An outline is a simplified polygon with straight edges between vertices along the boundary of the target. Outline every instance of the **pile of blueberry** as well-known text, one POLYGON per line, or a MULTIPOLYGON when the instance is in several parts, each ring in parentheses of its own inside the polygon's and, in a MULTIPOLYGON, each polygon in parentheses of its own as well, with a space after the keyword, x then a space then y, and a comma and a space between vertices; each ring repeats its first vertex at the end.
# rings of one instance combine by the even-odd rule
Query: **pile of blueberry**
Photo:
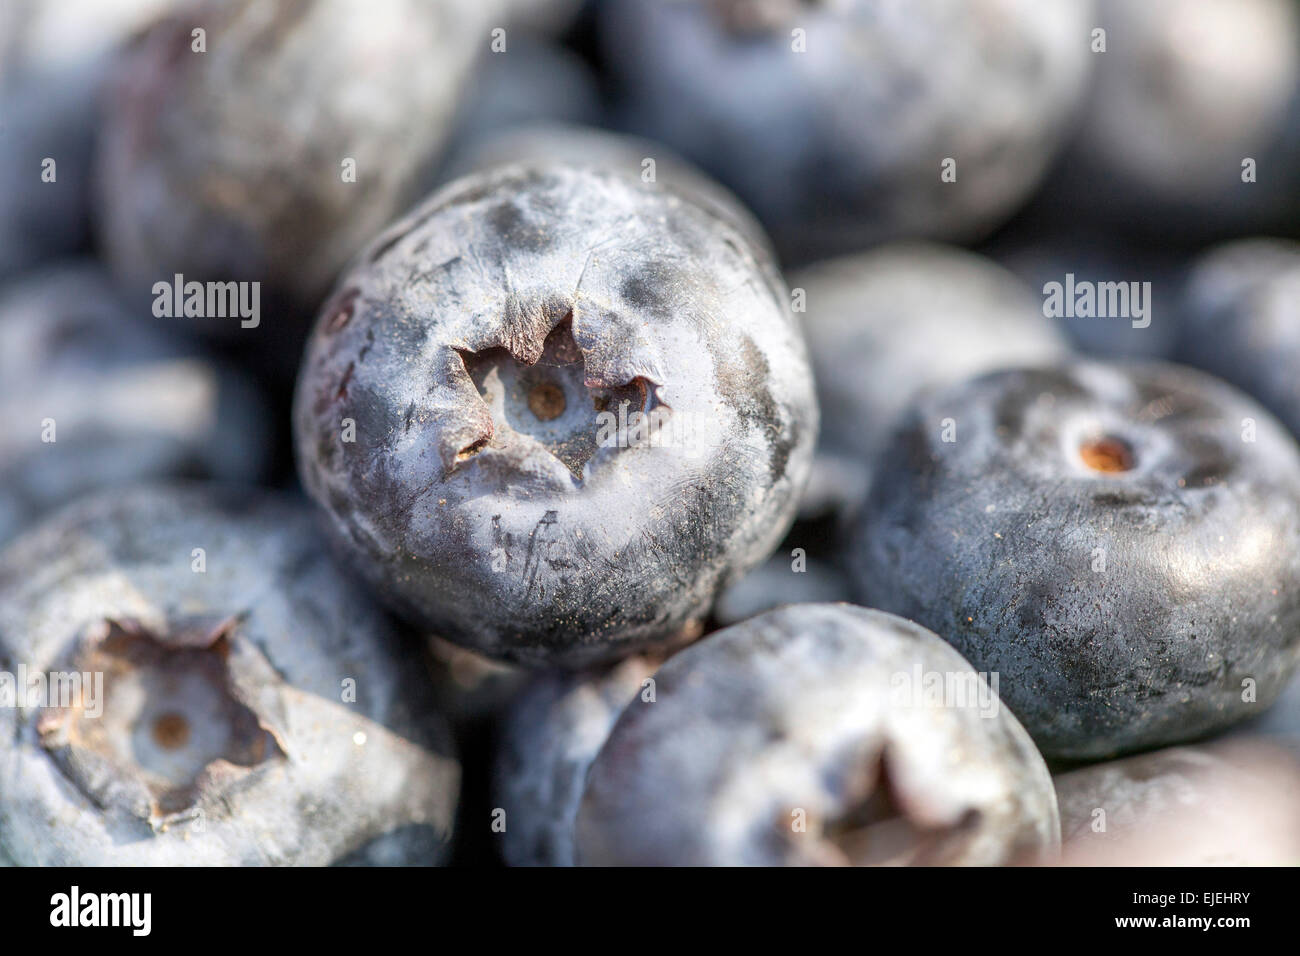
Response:
POLYGON ((948 865, 1300 863, 1300 8, 1290 0, 486 0, 13 0, 0 6, 0 865, 948 865))

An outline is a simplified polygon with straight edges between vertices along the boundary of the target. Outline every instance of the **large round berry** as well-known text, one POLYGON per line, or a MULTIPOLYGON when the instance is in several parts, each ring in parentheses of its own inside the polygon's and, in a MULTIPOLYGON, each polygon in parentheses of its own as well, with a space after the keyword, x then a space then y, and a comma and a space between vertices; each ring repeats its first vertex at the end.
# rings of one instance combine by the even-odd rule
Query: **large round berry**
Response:
POLYGON ((1281 692, 1300 650, 1300 449, 1264 409, 1231 387, 1202 373, 1172 365, 1084 363, 995 373, 926 396, 911 409, 879 462, 875 487, 861 517, 851 555, 860 598, 924 624, 947 639, 982 671, 1001 673, 1001 694, 1048 756, 1086 758, 1192 739, 1255 713, 1281 692))
POLYGON ((23 865, 323 865, 333 863, 422 864, 437 862, 447 850, 461 775, 444 721, 430 708, 428 683, 404 660, 391 624, 323 554, 307 510, 261 494, 199 486, 141 486, 134 490, 82 499, 13 543, 0 557, 0 823, 0 855, 23 865))
POLYGON ((951 647, 921 627, 890 615, 844 604, 785 607, 716 633, 670 658, 640 695, 624 694, 629 700, 587 774, 586 789, 576 821, 577 862, 600 865, 992 864, 1034 860, 1054 853, 1059 839, 1056 799, 1046 767, 1028 736, 990 687, 951 647))
POLYGON ((392 604, 437 634, 495 656, 531 663, 590 661, 673 636, 705 613, 718 588, 764 558, 782 537, 809 468, 817 411, 804 344, 772 264, 724 218, 628 171, 523 163, 496 168, 450 184, 382 236, 342 280, 311 337, 298 385, 294 426, 302 480, 359 568, 392 604))

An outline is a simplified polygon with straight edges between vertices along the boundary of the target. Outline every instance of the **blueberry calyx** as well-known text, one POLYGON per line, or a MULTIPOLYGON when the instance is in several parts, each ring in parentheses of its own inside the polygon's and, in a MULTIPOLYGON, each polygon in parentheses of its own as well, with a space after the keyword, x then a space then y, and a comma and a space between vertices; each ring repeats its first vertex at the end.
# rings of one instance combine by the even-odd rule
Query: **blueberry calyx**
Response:
MULTIPOLYGON (((630 441, 612 440, 607 422, 636 422, 656 410, 665 415, 671 411, 656 398, 656 385, 641 375, 622 384, 610 384, 588 373, 586 353, 574 338, 572 316, 569 312, 548 332, 540 349, 494 346, 477 351, 458 351, 467 375, 477 393, 477 405, 467 418, 480 426, 447 462, 444 458, 445 474, 489 450, 526 457, 526 446, 535 442, 566 467, 575 485, 582 485, 585 467, 599 447, 612 444, 616 448, 629 447, 630 441)), ((464 442, 465 434, 457 432, 457 443, 464 442)))
POLYGON ((65 775, 85 795, 104 809, 120 805, 158 832, 177 820, 190 818, 213 792, 230 788, 260 765, 286 757, 286 751, 272 727, 253 709, 254 696, 229 665, 238 618, 181 620, 155 630, 133 620, 105 620, 89 633, 68 669, 84 678, 76 700, 51 702, 42 709, 37 725, 40 742, 65 775), (101 687, 87 687, 87 677, 106 675, 101 687))

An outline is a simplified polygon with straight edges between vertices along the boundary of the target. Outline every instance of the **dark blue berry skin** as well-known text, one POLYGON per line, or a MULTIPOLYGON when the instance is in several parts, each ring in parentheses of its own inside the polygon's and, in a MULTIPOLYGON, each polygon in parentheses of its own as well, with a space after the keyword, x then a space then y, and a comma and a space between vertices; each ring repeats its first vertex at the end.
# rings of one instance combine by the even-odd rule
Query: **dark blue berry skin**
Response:
POLYGON ((389 619, 328 559, 309 508, 299 501, 232 486, 158 484, 89 496, 61 510, 0 552, 0 671, 103 673, 97 716, 83 708, 0 706, 0 855, 27 866, 433 864, 448 852, 461 772, 446 724, 433 706, 431 690, 389 619))
POLYGON ((294 414, 299 473, 308 492, 324 510, 334 537, 387 602, 429 631, 491 656, 533 665, 590 663, 670 638, 703 617, 718 590, 766 557, 787 528, 810 466, 818 414, 803 339, 774 266, 727 218, 622 168, 535 163, 496 167, 451 183, 379 237, 342 280, 312 334, 299 378, 294 414), (634 426, 634 413, 654 413, 664 427, 650 439, 599 418, 599 411, 634 426))
POLYGON ((1250 393, 1282 420, 1294 434, 1300 435, 1300 244, 1281 240, 1253 239, 1224 245, 1203 256, 1192 268, 1185 287, 1182 313, 1184 326, 1177 353, 1181 360, 1216 374, 1250 393))
MULTIPOLYGON (((640 693, 621 687, 622 710, 591 765, 575 825, 575 858, 580 865, 697 865, 992 864, 1050 859, 1060 844, 1056 800, 1045 764, 1016 718, 992 696, 988 710, 903 690, 918 675, 952 675, 975 680, 969 664, 935 635, 907 620, 846 604, 808 604, 781 608, 715 633, 670 657, 640 693)), ((569 702, 592 714, 589 737, 574 733, 581 725, 553 707, 549 726, 569 732, 569 749, 580 758, 607 723, 606 710, 570 691, 569 702)), ((607 702, 609 681, 588 685, 607 702)))
POLYGON ((657 0, 611 0, 599 8, 604 58, 620 87, 622 121, 629 130, 667 143, 732 187, 763 221, 785 259, 803 262, 907 235, 967 240, 995 228, 1033 190, 1082 98, 1090 62, 1087 47, 1090 2, 1074 0, 1011 2, 920 0, 896 4, 857 0, 837 4, 667 3, 657 0), (956 181, 940 178, 947 158, 956 159, 956 181), (805 52, 797 51, 794 30, 804 30, 805 52))
POLYGON ((1282 692, 1300 648, 1300 452, 1291 436, 1260 406, 1225 383, 1192 369, 1156 363, 1082 363, 990 374, 927 396, 908 412, 878 465, 877 481, 855 531, 850 557, 860 599, 923 623, 954 645, 980 670, 1001 673, 1000 693, 1049 757, 1093 758, 1197 738, 1257 713, 1282 692), (944 442, 945 423, 955 429, 955 442, 944 442), (1259 704, 1245 703, 1250 680, 1259 704))

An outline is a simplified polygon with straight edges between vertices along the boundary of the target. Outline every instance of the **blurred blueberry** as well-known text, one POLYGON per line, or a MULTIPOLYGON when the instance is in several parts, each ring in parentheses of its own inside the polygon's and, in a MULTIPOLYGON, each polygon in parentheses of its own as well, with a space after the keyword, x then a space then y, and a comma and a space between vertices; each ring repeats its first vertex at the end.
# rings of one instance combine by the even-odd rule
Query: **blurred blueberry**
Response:
POLYGON ((785 607, 716 633, 673 656, 654 676, 654 685, 627 703, 592 765, 576 823, 576 859, 586 865, 993 864, 1051 858, 1059 844, 1058 810, 1047 769, 1024 730, 967 662, 936 636, 906 620, 852 606, 819 604, 785 607), (923 688, 960 685, 970 694, 964 702, 923 688))
POLYGON ((820 263, 790 275, 791 288, 806 295, 806 328, 822 413, 821 433, 813 477, 803 503, 803 514, 854 512, 865 496, 872 468, 895 420, 919 391, 997 368, 1053 360, 1069 353, 1066 341, 1043 315, 1038 299, 1012 275, 983 257, 943 245, 907 242, 820 263))
POLYGON ((511 866, 574 866, 574 824, 589 768, 622 710, 642 692, 657 666, 656 659, 634 656, 598 670, 529 674, 527 684, 506 714, 493 778, 493 803, 505 813, 505 828, 499 840, 502 857, 511 866))
POLYGON ((665 3, 655 0, 611 0, 600 7, 605 64, 620 83, 623 122, 633 131, 663 140, 729 184, 759 215, 787 260, 805 261, 891 238, 911 236, 968 240, 980 236, 1005 218, 1032 192, 1082 97, 1088 68, 1089 0, 856 0, 835 4, 727 2, 665 3), (955 160, 955 182, 941 179, 947 159, 955 160))
POLYGON ((1075 866, 1227 866, 1294 865, 1300 858, 1300 816, 1295 813, 1295 795, 1300 785, 1300 763, 1284 752, 1256 742, 1235 741, 1231 743, 1169 748, 1059 774, 1054 781, 1059 799, 1063 842, 1063 863, 1075 866))
POLYGON ((1183 302, 1184 328, 1178 354, 1183 361, 1215 373, 1252 394, 1282 420, 1296 435, 1300 435, 1300 244, 1283 240, 1253 239, 1219 246, 1196 261, 1187 280, 1183 302))
MULTIPOLYGON (((337 273, 359 248, 411 202, 422 176, 437 161, 472 61, 489 44, 488 9, 466 2, 428 3, 410 0, 358 5, 346 0, 271 5, 251 0, 212 0, 156 25, 125 59, 109 92, 98 164, 100 237, 116 277, 135 301, 150 302, 155 284, 181 273, 187 282, 257 282, 266 326, 254 339, 280 334, 291 356, 301 343, 294 320, 309 315, 320 303, 337 273), (196 52, 193 30, 205 29, 206 52, 196 52)), ((189 319, 195 329, 211 336, 238 339, 242 322, 206 315, 189 319)))
POLYGON ((1194 739, 1253 715, 1280 695, 1296 665, 1300 644, 1300 448, 1265 409, 1227 384, 1189 368, 1155 363, 1079 363, 995 373, 925 396, 907 413, 881 463, 851 551, 855 584, 862 600, 916 620, 943 636, 980 669, 1001 674, 1001 694, 1048 757, 1091 758, 1194 739))
POLYGON ((456 154, 481 138, 505 130, 544 123, 597 124, 603 111, 598 79, 592 69, 577 55, 558 45, 523 36, 511 39, 504 51, 481 57, 467 81, 456 123, 450 136, 450 154, 456 154))
POLYGON ((77 261, 33 274, 0 288, 0 417, 7 425, 0 433, 0 543, 53 507, 90 490, 151 478, 182 477, 248 481, 263 477, 268 463, 270 432, 261 398, 250 382, 230 368, 164 336, 128 315, 99 265, 77 261))
POLYGON ((11 859, 26 865, 323 865, 335 862, 387 864, 436 863, 446 850, 457 798, 459 770, 444 722, 430 706, 428 684, 405 664, 388 620, 326 558, 306 509, 261 493, 209 486, 147 485, 83 499, 10 544, 0 556, 0 668, 8 673, 90 675, 73 705, 66 700, 29 700, 0 710, 0 845, 11 859))
POLYGON ((86 250, 90 243, 91 175, 93 145, 98 124, 100 89, 122 42, 177 0, 9 0, 0 7, 0 279, 36 265, 86 250))
POLYGON ((1057 220, 1103 224, 1113 231, 1177 239, 1255 232, 1294 223, 1300 191, 1300 14, 1293 0, 1100 0, 1090 28, 1105 30, 1106 51, 1094 53, 1094 84, 1083 118, 1061 161, 1046 178, 1044 204, 1057 220), (1254 160, 1254 182, 1243 182, 1244 161, 1254 160))
POLYGON ((532 677, 530 672, 522 668, 488 658, 435 636, 426 638, 430 654, 433 683, 440 710, 457 725, 492 719, 513 700, 532 677))
MULTIPOLYGON (((835 565, 812 558, 792 559, 784 548, 774 556, 722 592, 714 606, 713 618, 723 626, 734 624, 769 610, 788 604, 831 603, 850 600, 852 589, 841 570, 835 565)), ((797 529, 787 541, 796 539, 797 529)))

